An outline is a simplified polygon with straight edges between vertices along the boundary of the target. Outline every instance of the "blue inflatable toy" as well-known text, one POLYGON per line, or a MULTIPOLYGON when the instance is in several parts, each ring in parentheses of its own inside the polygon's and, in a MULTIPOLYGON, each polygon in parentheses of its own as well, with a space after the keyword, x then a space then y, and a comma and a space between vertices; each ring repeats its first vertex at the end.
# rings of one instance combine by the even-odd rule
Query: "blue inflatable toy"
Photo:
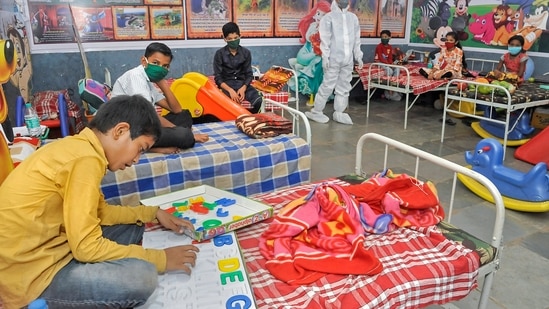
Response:
POLYGON ((503 147, 498 141, 492 138, 482 139, 477 145, 474 152, 466 151, 465 156, 466 162, 471 165, 473 170, 483 175, 493 182, 502 195, 504 196, 523 201, 538 202, 549 201, 549 176, 547 173, 547 165, 543 162, 537 164, 529 171, 525 173, 508 167, 503 166, 503 147))

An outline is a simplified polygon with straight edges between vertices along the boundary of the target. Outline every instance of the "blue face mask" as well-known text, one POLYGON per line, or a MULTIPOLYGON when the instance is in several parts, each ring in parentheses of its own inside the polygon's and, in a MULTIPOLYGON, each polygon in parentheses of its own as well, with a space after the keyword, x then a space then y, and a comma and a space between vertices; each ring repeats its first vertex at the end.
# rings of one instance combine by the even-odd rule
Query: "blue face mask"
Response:
POLYGON ((512 55, 516 55, 520 53, 522 49, 522 47, 518 46, 508 46, 508 52, 512 55))

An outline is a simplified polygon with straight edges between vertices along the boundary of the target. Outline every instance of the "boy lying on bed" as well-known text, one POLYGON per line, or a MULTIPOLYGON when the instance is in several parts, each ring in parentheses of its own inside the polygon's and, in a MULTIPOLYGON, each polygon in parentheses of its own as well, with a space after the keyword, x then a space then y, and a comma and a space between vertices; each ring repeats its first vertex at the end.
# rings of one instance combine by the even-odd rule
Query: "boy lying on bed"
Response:
POLYGON ((143 305, 157 287, 157 273, 175 270, 190 272, 190 266, 194 266, 198 249, 191 245, 171 247, 163 250, 145 249, 139 245, 144 231, 143 222, 157 221, 165 227, 179 233, 186 229, 194 229, 190 222, 173 216, 158 207, 140 206, 116 206, 107 204, 100 190, 101 180, 107 169, 114 171, 122 169, 138 161, 140 154, 147 150, 155 143, 161 132, 161 125, 155 110, 147 100, 140 96, 118 96, 102 106, 87 128, 80 133, 48 144, 35 152, 10 173, 0 187, 0 272, 0 298, 5 309, 24 307, 37 298, 44 298, 50 307, 80 306, 129 308, 143 305))
POLYGON ((115 97, 121 95, 140 95, 147 99, 151 104, 155 104, 170 111, 166 116, 159 116, 162 127, 162 132, 161 136, 151 149, 152 152, 165 153, 177 153, 181 149, 192 148, 196 142, 205 142, 209 139, 207 134, 193 134, 192 129, 193 119, 189 111, 181 108, 180 104, 170 89, 166 79, 173 56, 171 49, 165 44, 157 42, 153 42, 147 46, 144 54, 141 58, 141 63, 136 67, 126 72, 116 80, 111 93, 111 97, 115 97))

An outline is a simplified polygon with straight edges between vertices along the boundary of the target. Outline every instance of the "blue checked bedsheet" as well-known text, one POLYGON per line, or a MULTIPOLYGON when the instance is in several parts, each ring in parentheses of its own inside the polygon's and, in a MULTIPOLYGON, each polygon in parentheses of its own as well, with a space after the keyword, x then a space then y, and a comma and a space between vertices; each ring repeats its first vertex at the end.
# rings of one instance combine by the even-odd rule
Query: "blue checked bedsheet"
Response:
POLYGON ((281 135, 273 138, 253 139, 247 136, 237 129, 233 121, 193 125, 195 132, 208 134, 211 138, 205 143, 196 143, 194 148, 181 151, 179 154, 168 155, 149 153, 142 156, 137 164, 120 171, 107 173, 103 180, 101 188, 108 202, 112 204, 138 205, 140 200, 167 193, 204 184, 246 196, 259 193, 265 193, 280 189, 310 182, 311 153, 310 148, 305 140, 292 134, 281 135))

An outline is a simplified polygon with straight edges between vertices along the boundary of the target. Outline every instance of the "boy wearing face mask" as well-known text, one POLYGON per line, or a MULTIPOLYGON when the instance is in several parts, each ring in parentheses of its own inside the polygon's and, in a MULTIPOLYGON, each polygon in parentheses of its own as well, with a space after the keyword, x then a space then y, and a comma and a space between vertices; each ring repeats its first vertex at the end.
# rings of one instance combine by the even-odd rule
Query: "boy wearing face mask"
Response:
POLYGON ((526 66, 526 63, 529 58, 526 53, 523 49, 524 42, 524 38, 520 35, 516 35, 511 37, 508 41, 508 52, 502 55, 497 67, 495 71, 496 74, 503 74, 503 66, 505 65, 506 72, 512 73, 516 73, 519 78, 519 82, 523 81, 523 78, 526 66))
POLYGON ((151 104, 160 106, 170 112, 164 116, 159 116, 162 127, 162 132, 161 136, 151 148, 150 152, 167 153, 177 153, 181 149, 192 148, 196 142, 206 142, 209 138, 207 134, 193 134, 192 129, 193 120, 189 111, 181 108, 180 104, 172 93, 165 77, 168 73, 173 56, 171 49, 165 44, 157 42, 153 42, 147 46, 144 56, 142 56, 140 65, 128 71, 118 78, 113 87, 111 94, 113 98, 120 95, 140 95, 147 99, 151 104))
POLYGON ((240 31, 238 25, 233 22, 228 22, 222 27, 222 31, 224 40, 228 45, 216 51, 214 58, 213 66, 216 85, 233 101, 240 104, 245 100, 251 103, 252 107, 250 112, 255 113, 259 112, 262 104, 262 99, 259 93, 254 87, 250 85, 253 79, 253 73, 251 64, 252 60, 251 52, 247 48, 240 46, 240 31))
POLYGON ((335 91, 333 120, 340 123, 352 125, 353 122, 349 114, 344 112, 348 106, 349 93, 352 89, 351 82, 354 63, 356 62, 358 70, 362 69, 363 63, 362 59, 363 55, 360 46, 360 28, 357 16, 348 11, 349 4, 349 0, 334 0, 331 5, 331 11, 320 20, 319 31, 321 41, 320 48, 322 52, 323 80, 315 97, 314 106, 310 111, 304 113, 311 120, 321 123, 327 123, 330 119, 323 113, 327 100, 335 91))
MULTIPOLYGON (((375 56, 374 61, 383 63, 388 64, 393 64, 394 62, 393 57, 394 51, 392 47, 389 43, 391 36, 391 32, 388 30, 382 30, 380 34, 381 39, 381 43, 378 44, 375 50, 375 56)), ((399 93, 392 91, 385 90, 384 94, 387 99, 396 101, 400 101, 402 97, 399 93)), ((387 76, 399 76, 400 70, 397 68, 393 70, 391 67, 385 67, 387 76)))

